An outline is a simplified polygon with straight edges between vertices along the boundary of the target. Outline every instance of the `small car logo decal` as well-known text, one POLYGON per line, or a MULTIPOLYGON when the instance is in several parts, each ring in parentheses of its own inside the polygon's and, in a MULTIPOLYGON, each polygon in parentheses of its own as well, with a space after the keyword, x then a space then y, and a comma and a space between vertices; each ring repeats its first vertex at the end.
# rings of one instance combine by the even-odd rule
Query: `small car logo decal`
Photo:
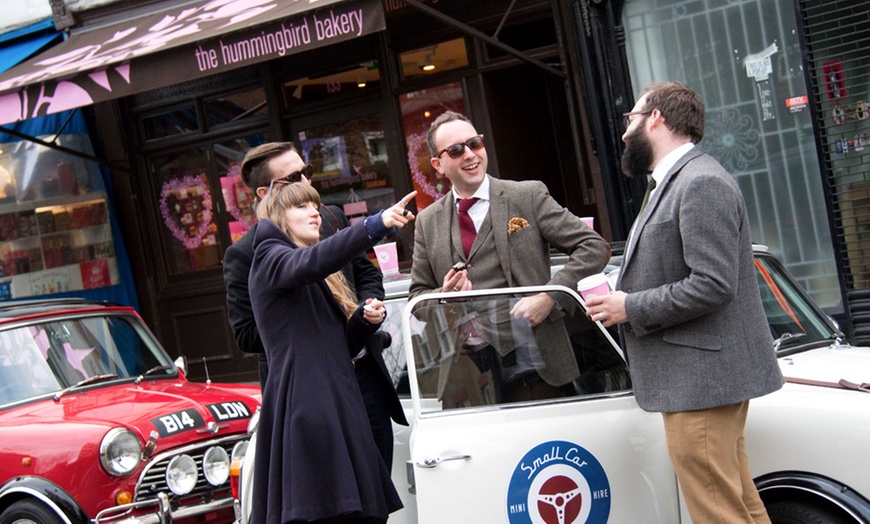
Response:
POLYGON ((558 524, 603 523, 608 521, 611 503, 610 487, 606 473, 596 458, 584 448, 574 443, 563 441, 549 441, 534 447, 517 464, 510 481, 507 496, 507 513, 509 524, 558 524))
POLYGON ((205 422, 202 417, 196 409, 189 409, 177 412, 151 419, 151 421, 159 432, 160 437, 165 437, 204 426, 205 422))

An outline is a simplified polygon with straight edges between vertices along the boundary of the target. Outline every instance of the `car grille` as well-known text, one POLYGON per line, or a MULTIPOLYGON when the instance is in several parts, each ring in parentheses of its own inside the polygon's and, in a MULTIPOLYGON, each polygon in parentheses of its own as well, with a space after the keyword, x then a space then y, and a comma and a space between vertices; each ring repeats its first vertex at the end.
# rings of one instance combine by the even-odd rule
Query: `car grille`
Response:
POLYGON ((144 469, 137 486, 135 501, 140 502, 154 499, 159 492, 163 492, 168 495, 174 508, 187 504, 210 500, 230 495, 230 485, 229 480, 218 486, 212 486, 206 479, 203 472, 203 458, 205 451, 213 446, 218 445, 222 447, 231 455, 234 445, 238 442, 246 439, 248 435, 236 435, 236 436, 202 442, 191 446, 187 446, 157 455, 144 469), (196 462, 198 473, 198 479, 195 487, 190 493, 180 497, 172 493, 167 486, 166 477, 166 470, 171 459, 182 454, 187 454, 196 462))

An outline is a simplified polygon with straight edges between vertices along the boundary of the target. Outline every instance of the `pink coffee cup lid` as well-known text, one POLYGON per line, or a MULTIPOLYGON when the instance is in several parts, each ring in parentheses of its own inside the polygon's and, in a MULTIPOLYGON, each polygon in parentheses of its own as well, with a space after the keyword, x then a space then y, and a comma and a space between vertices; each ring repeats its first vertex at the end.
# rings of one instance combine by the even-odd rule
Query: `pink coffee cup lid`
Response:
POLYGON ((599 273, 584 278, 579 281, 576 288, 581 292, 591 290, 597 287, 605 285, 609 291, 609 284, 606 275, 603 273, 599 273))

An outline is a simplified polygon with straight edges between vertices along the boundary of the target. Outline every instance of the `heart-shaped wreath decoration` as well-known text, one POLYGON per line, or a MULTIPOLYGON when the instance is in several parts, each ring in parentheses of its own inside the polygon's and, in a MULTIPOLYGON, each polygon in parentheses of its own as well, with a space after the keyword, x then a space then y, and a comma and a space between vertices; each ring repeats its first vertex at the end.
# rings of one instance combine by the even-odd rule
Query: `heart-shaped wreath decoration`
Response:
POLYGON ((429 181, 430 177, 429 173, 424 174, 420 167, 420 161, 418 157, 422 150, 423 146, 426 142, 426 132, 408 136, 407 144, 408 148, 408 160, 412 173, 413 180, 417 185, 424 192, 436 200, 445 194, 448 189, 442 180, 437 180, 434 184, 429 181))
POLYGON ((163 185, 160 198, 160 208, 164 223, 178 241, 182 242, 187 249, 193 249, 200 246, 207 233, 212 220, 212 201, 211 192, 203 180, 204 174, 197 176, 187 176, 167 181, 163 185))

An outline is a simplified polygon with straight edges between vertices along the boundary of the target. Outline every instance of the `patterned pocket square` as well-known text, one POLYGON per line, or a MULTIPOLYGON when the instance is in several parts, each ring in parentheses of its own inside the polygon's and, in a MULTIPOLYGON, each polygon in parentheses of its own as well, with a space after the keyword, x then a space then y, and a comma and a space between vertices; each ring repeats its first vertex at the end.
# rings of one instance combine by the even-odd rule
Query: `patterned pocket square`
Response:
POLYGON ((514 217, 509 220, 508 229, 508 236, 510 236, 524 228, 528 226, 529 224, 527 220, 523 218, 519 217, 514 217))

